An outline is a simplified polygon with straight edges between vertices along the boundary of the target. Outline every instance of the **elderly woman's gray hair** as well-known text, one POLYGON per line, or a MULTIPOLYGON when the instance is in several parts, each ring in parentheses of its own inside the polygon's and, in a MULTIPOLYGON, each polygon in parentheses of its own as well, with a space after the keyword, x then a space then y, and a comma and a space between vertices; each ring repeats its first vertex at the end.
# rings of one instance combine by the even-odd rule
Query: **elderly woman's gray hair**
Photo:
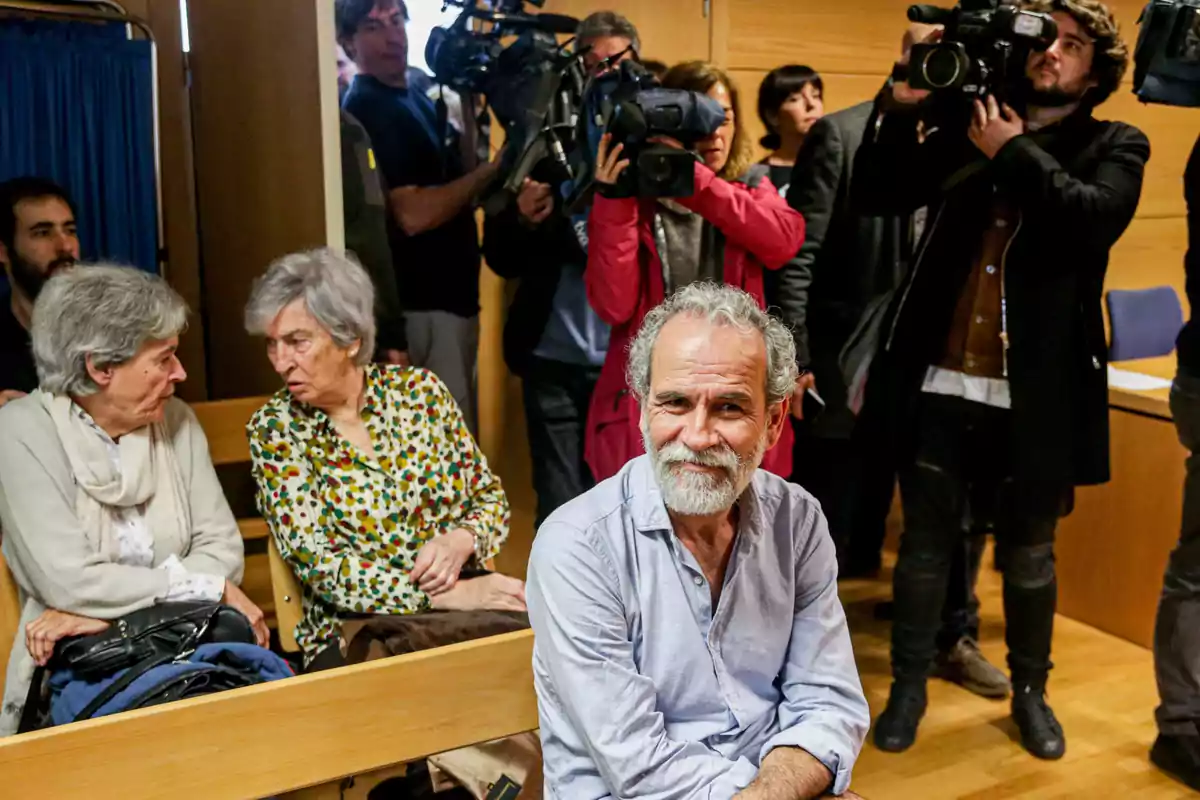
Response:
POLYGON ((686 315, 706 320, 715 326, 730 326, 747 333, 756 331, 762 335, 766 351, 766 396, 769 405, 781 402, 794 394, 798 373, 795 344, 792 336, 784 324, 761 309, 751 295, 732 286, 710 282, 697 282, 682 288, 647 314, 630 348, 627 372, 628 385, 643 404, 649 395, 653 349, 661 330, 669 320, 679 315, 686 315))
POLYGON ((327 248, 322 248, 288 255, 273 262, 254 285, 245 312, 245 326, 251 334, 263 334, 282 309, 297 300, 302 300, 307 310, 328 333, 339 348, 348 349, 358 342, 362 342, 353 360, 361 366, 368 364, 374 355, 376 332, 374 287, 365 269, 352 257, 327 248))
POLYGON ((581 45, 602 37, 619 37, 629 39, 635 53, 640 53, 641 47, 639 35, 636 27, 629 19, 613 11, 598 11, 585 18, 579 25, 576 32, 576 39, 581 45))
POLYGON ((88 358, 97 370, 118 366, 132 359, 147 342, 164 340, 180 334, 186 328, 188 308, 180 296, 161 277, 130 267, 92 264, 61 272, 51 279, 40 292, 33 311, 31 331, 32 349, 41 389, 51 394, 85 396, 96 393, 99 388, 88 373, 88 358))

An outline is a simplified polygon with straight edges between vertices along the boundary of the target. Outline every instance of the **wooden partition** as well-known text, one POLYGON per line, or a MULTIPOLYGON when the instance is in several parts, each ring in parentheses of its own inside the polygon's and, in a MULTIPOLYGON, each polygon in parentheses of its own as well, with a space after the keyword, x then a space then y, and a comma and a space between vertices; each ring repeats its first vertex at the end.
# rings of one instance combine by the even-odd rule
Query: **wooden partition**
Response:
POLYGON ((189 4, 193 114, 211 397, 224 398, 269 393, 280 386, 261 345, 243 331, 243 309, 253 281, 274 258, 302 249, 343 243, 336 96, 330 88, 336 85, 331 2, 325 0, 202 0, 189 4))
MULTIPOLYGON (((0 773, 5 798, 119 797, 123 800, 166 800, 173 797, 230 800, 270 797, 486 741, 536 729, 538 722, 531 667, 532 632, 524 631, 403 656, 0 739, 0 773)), ((327 797, 339 797, 336 785, 327 797)))

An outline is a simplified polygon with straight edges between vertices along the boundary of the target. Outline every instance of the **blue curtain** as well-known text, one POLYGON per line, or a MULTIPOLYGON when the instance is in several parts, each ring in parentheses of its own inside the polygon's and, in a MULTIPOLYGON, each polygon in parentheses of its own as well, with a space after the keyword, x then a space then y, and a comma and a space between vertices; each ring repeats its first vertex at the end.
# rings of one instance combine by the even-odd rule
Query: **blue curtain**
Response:
POLYGON ((85 260, 109 260, 157 272, 157 212, 153 152, 153 111, 151 43, 127 40, 125 25, 64 22, 4 21, 0 23, 0 180, 22 175, 36 175, 57 181, 69 191, 77 207, 82 253, 85 260))

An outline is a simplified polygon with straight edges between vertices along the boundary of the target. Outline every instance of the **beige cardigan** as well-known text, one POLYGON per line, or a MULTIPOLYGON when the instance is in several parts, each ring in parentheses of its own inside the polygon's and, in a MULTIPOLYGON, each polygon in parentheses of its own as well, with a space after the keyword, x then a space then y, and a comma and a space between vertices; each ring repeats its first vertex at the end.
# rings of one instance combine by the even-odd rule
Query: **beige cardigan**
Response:
MULTIPOLYGON (((22 616, 9 662, 0 714, 0 736, 15 733, 34 667, 24 641, 25 626, 48 608, 101 619, 112 619, 149 606, 168 592, 167 570, 123 565, 105 559, 83 534, 75 514, 76 488, 68 460, 49 414, 36 395, 14 400, 0 409, 0 527, 3 531, 2 550, 21 592, 22 616)), ((184 551, 155 535, 155 567, 174 553, 189 571, 220 576, 239 584, 243 573, 243 543, 233 515, 224 496, 209 455, 207 441, 190 407, 176 398, 168 402, 165 419, 190 503, 192 524, 191 539, 184 551)))

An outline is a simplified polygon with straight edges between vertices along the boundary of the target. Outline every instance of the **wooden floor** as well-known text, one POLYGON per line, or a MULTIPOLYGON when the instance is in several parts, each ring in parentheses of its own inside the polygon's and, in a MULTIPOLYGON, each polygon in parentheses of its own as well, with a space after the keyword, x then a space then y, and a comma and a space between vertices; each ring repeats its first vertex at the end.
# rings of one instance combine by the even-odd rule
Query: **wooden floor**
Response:
MULTIPOLYGON (((1059 616, 1056 622, 1049 700, 1064 728, 1068 744, 1066 757, 1058 762, 1040 762, 1021 749, 1006 701, 984 700, 942 680, 930 681, 929 706, 914 747, 904 754, 883 753, 867 741, 856 767, 852 787, 869 800, 937 800, 959 798, 994 800, 1075 798, 1159 800, 1196 797, 1189 789, 1160 774, 1147 760, 1155 734, 1153 712, 1157 699, 1150 651, 1059 616)), ((890 574, 877 581, 844 581, 840 592, 850 622, 858 664, 874 720, 885 705, 890 684, 888 649, 889 624, 873 619, 874 604, 890 596, 890 574)), ((983 618, 982 648, 993 664, 1004 665, 1003 625, 999 576, 985 566, 979 587, 983 618)))

